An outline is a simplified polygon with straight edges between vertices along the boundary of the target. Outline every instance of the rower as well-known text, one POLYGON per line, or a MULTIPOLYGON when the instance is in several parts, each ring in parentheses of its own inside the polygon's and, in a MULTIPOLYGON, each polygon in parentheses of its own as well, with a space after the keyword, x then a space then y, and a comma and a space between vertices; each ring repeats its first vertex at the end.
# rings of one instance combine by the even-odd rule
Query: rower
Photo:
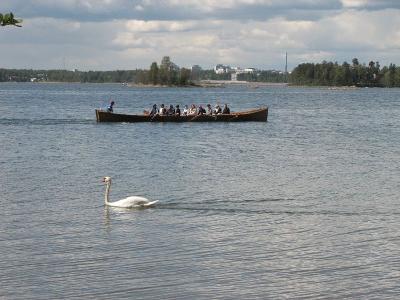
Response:
POLYGON ((112 113, 113 111, 113 105, 116 103, 113 101, 112 100, 110 104, 107 108, 107 112, 108 112, 112 113))
POLYGON ((228 106, 226 105, 228 104, 225 104, 223 110, 223 112, 221 113, 226 114, 230 114, 230 110, 228 106))
POLYGON ((181 111, 179 105, 180 104, 176 105, 175 114, 175 115, 180 116, 181 115, 181 111))
POLYGON ((154 116, 158 113, 157 106, 158 105, 154 104, 152 109, 150 113, 150 116, 154 116))

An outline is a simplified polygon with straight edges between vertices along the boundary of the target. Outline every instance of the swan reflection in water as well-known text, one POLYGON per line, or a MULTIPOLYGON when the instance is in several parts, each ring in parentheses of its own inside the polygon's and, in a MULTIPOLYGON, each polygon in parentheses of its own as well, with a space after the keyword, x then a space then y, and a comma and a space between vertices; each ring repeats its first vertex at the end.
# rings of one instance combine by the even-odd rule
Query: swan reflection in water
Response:
POLYGON ((113 207, 108 206, 104 206, 103 216, 104 222, 104 224, 109 231, 111 229, 112 221, 115 220, 113 221, 119 220, 119 221, 123 220, 127 221, 131 221, 136 218, 133 214, 138 212, 138 209, 132 209, 113 207))

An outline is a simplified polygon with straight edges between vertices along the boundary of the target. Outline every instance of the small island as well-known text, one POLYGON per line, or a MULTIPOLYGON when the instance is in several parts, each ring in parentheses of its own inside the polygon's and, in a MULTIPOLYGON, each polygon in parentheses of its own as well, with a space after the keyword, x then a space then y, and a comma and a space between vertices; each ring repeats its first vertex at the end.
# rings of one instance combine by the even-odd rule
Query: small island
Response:
POLYGON ((334 63, 325 61, 316 64, 312 63, 304 63, 297 66, 290 74, 290 82, 292 85, 307 86, 324 86, 347 87, 400 87, 400 67, 396 67, 395 63, 388 66, 381 67, 378 61, 371 61, 367 64, 360 64, 357 58, 353 58, 351 66, 349 63, 345 62, 341 65, 336 62, 334 63))

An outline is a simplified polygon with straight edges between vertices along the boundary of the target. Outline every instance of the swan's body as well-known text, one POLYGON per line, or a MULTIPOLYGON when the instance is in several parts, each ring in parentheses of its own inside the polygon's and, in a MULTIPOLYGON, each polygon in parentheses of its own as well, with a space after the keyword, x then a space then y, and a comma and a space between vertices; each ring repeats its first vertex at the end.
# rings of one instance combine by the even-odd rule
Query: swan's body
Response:
POLYGON ((109 196, 111 184, 111 177, 105 177, 104 176, 103 181, 106 185, 105 198, 105 205, 112 206, 110 207, 129 208, 144 208, 154 206, 158 201, 159 200, 153 201, 151 201, 143 197, 135 196, 131 196, 121 200, 113 202, 109 202, 109 196))

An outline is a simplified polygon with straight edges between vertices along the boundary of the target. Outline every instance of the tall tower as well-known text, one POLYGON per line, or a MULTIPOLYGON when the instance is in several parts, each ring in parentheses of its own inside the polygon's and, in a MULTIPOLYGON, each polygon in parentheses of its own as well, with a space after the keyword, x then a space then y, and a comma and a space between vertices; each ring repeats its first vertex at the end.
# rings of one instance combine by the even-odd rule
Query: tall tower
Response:
POLYGON ((285 60, 285 75, 287 72, 287 53, 286 51, 285 60))
POLYGON ((288 82, 288 78, 287 63, 287 53, 286 51, 285 58, 285 78, 286 84, 288 82))

